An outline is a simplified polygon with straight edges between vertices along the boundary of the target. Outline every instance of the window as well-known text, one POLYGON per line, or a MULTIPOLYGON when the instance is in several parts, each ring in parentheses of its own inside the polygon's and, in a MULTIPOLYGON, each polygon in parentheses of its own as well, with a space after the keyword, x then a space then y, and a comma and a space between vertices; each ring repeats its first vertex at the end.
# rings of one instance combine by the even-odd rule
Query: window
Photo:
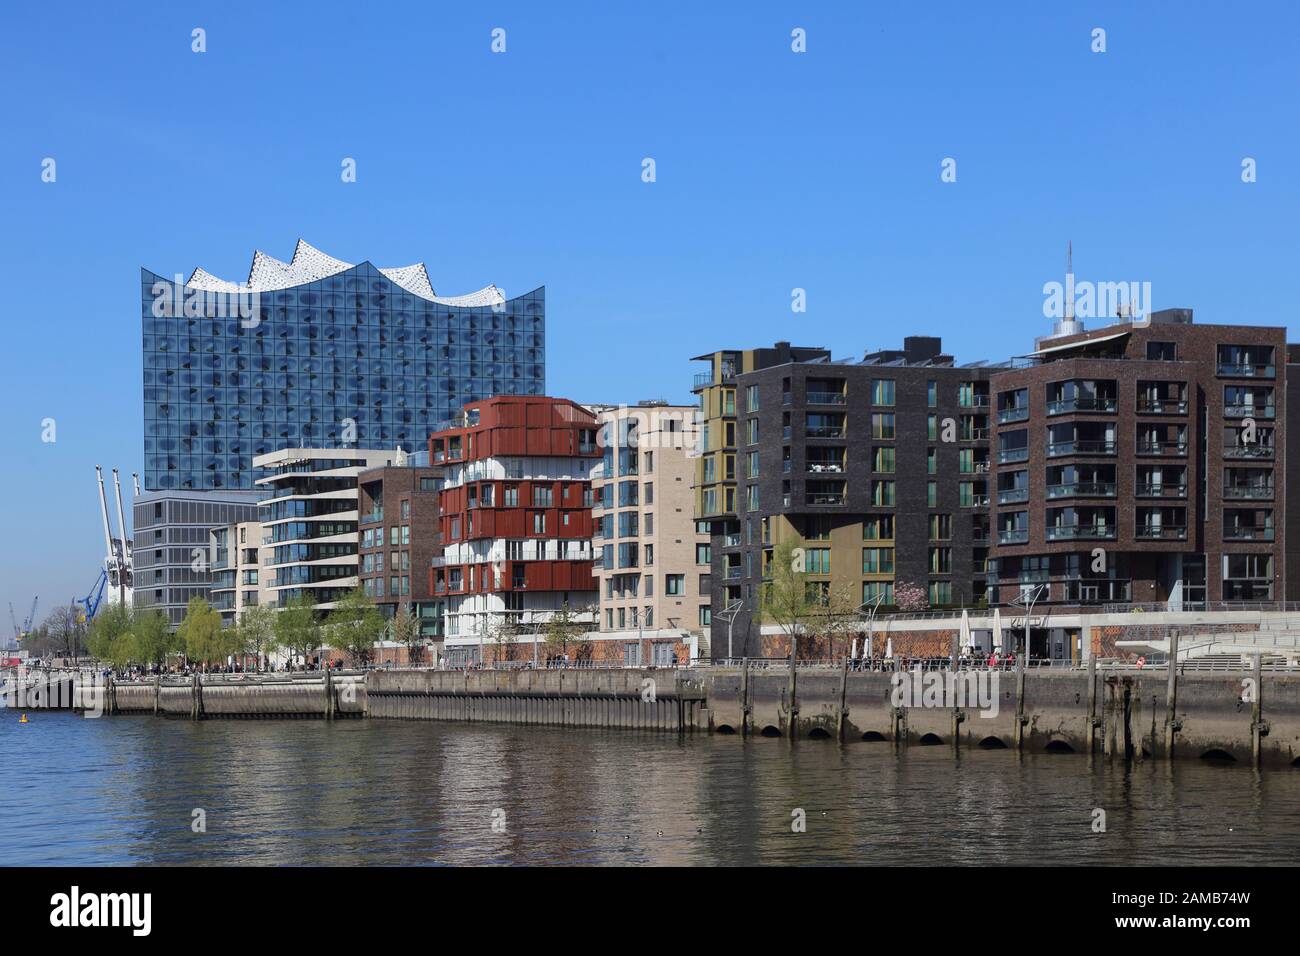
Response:
POLYGON ((518 507, 518 486, 513 484, 506 484, 503 488, 503 506, 507 508, 518 507))
POLYGON ((671 596, 680 596, 684 595, 684 582, 685 576, 681 574, 669 574, 665 576, 665 594, 671 596))
POLYGON ((880 446, 873 449, 873 471, 880 473, 886 473, 891 474, 895 472, 895 448, 891 446, 880 446))
POLYGON ((644 473, 648 474, 652 474, 654 470, 654 460, 652 451, 648 451, 644 453, 644 473))
POLYGON ((831 574, 831 549, 825 548, 812 548, 805 551, 805 572, 812 574, 831 574))
POLYGON ((548 485, 534 485, 532 489, 532 503, 534 507, 550 507, 553 502, 552 488, 548 485))
POLYGON ((538 511, 533 513, 532 525, 534 534, 541 535, 546 533, 546 516, 545 512, 538 511))
POLYGON ((863 540, 894 540, 894 519, 892 515, 874 515, 865 519, 863 525, 863 540))
POLYGON ((878 506, 893 506, 895 502, 895 482, 891 480, 873 480, 871 484, 872 496, 872 503, 878 506))
POLYGON ((746 387, 746 411, 753 412, 759 409, 759 385, 750 385, 746 387))
POLYGON ((951 515, 947 514, 933 514, 929 516, 929 536, 930 540, 951 540, 951 515))
POLYGON ((696 563, 702 565, 709 565, 711 562, 711 545, 703 543, 696 543, 696 563))
POLYGON ((895 436, 895 415, 891 413, 874 413, 872 417, 872 438, 882 440, 893 440, 895 436))
POLYGON ((401 520, 409 520, 410 516, 410 503, 409 499, 403 499, 400 506, 401 520))
POLYGON ((652 482, 646 482, 644 485, 644 503, 647 505, 653 504, 654 500, 654 487, 652 482))
POLYGON ((711 625, 711 605, 700 605, 698 616, 699 624, 706 627, 711 625))
POLYGON ((864 574, 888 574, 894 572, 894 548, 864 548, 862 554, 862 570, 864 574))
POLYGON ((927 449, 927 474, 937 474, 937 449, 932 447, 927 449))
POLYGON ((438 491, 439 479, 435 477, 420 477, 420 490, 423 492, 433 492, 438 491))
POLYGON ((937 506, 937 482, 933 481, 927 481, 927 506, 932 508, 937 506))
POLYGON ((952 603, 952 586, 950 581, 929 581, 929 600, 931 605, 946 605, 952 603))
POLYGON ((937 407, 937 380, 927 380, 927 406, 931 408, 937 407))
POLYGON ((930 547, 929 552, 929 563, 931 573, 940 574, 950 574, 952 569, 952 549, 948 547, 930 547))
POLYGON ((879 406, 895 406, 895 380, 873 380, 872 404, 879 406))
POLYGON ((927 415, 927 438, 932 441, 938 439, 938 416, 933 414, 927 415))
POLYGON ((747 473, 746 477, 755 478, 759 476, 759 451, 750 451, 747 456, 747 473))
POLYGON ((747 444, 757 444, 759 439, 759 420, 756 418, 747 419, 747 444))
POLYGON ((1147 341, 1147 359, 1151 360, 1176 361, 1176 343, 1172 342, 1165 342, 1147 341))

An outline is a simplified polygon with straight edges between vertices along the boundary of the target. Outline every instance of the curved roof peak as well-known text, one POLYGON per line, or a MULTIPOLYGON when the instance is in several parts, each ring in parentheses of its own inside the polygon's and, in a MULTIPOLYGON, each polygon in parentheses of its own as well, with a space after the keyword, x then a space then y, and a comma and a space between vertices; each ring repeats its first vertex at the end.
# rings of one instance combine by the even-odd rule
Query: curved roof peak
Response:
MULTIPOLYGON (((279 260, 259 250, 255 250, 246 283, 241 284, 221 279, 201 268, 194 269, 186 285, 191 288, 216 292, 262 292, 279 290, 320 280, 355 267, 355 264, 331 257, 299 237, 290 262, 279 260)), ((433 289, 424 263, 419 262, 412 265, 378 269, 386 278, 409 293, 440 304, 461 307, 482 307, 505 303, 505 294, 494 284, 462 296, 438 296, 433 289)))

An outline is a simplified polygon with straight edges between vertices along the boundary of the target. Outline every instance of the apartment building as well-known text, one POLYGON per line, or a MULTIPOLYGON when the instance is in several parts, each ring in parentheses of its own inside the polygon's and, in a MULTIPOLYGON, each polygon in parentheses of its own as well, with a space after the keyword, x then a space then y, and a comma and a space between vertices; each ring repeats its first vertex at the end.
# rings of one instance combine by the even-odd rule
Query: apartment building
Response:
POLYGON ((989 599, 1004 603, 1029 594, 1048 605, 1088 608, 1131 603, 1190 609, 1226 602, 1266 602, 1296 597, 1294 561, 1287 561, 1287 524, 1298 508, 1288 506, 1285 462, 1298 453, 1286 446, 1289 368, 1285 328, 1194 324, 1190 309, 1158 311, 1142 322, 1122 321, 1094 331, 1048 337, 1019 367, 995 372, 991 384, 994 396, 992 510, 995 537, 989 599))
POLYGON ((153 606, 165 614, 172 630, 182 622, 190 599, 197 596, 210 600, 215 576, 208 556, 212 528, 258 520, 258 493, 248 491, 179 491, 145 491, 135 497, 133 508, 133 532, 134 600, 137 606, 153 606))
POLYGON ((430 587, 432 559, 442 554, 438 524, 442 469, 429 467, 427 448, 404 459, 400 458, 393 464, 364 471, 359 475, 359 582, 386 618, 392 619, 399 609, 406 608, 417 617, 422 637, 437 641, 442 635, 445 600, 434 596, 430 587))
POLYGON ((711 546, 709 525, 695 519, 692 486, 698 437, 696 406, 672 406, 664 402, 644 401, 635 406, 608 406, 596 408, 603 459, 592 471, 594 544, 599 593, 599 635, 602 659, 634 666, 645 664, 665 665, 707 654, 707 637, 711 621, 711 546))
POLYGON ((444 470, 439 500, 439 530, 444 554, 432 559, 431 590, 436 597, 446 599, 445 656, 449 663, 460 664, 516 654, 513 637, 530 634, 527 654, 537 653, 537 634, 556 616, 592 628, 598 596, 592 569, 592 506, 591 469, 600 461, 596 419, 591 411, 569 400, 537 396, 502 396, 466 405, 461 415, 429 436, 430 461, 444 470))
POLYGON ((246 521, 215 529, 211 533, 209 556, 213 581, 209 602, 220 613, 223 626, 231 626, 237 623, 242 612, 247 608, 273 602, 274 594, 270 586, 274 579, 273 572, 263 570, 263 557, 269 558, 269 551, 262 546, 263 528, 259 521, 246 521))
POLYGON ((358 477, 362 472, 393 463, 400 452, 392 450, 290 448, 255 457, 252 465, 265 476, 255 482, 264 492, 260 504, 264 543, 269 549, 269 563, 263 563, 263 572, 274 574, 274 582, 268 585, 277 607, 306 594, 318 609, 329 610, 340 596, 359 586, 358 477))
POLYGON ((988 539, 989 364, 960 365, 942 350, 941 339, 909 336, 901 349, 869 352, 859 361, 834 361, 824 350, 796 350, 782 343, 765 352, 774 359, 733 375, 734 397, 721 395, 721 409, 736 412, 734 445, 725 431, 721 448, 723 480, 697 465, 699 517, 712 519, 712 618, 730 609, 726 624, 712 630, 712 656, 765 656, 783 651, 765 644, 758 616, 761 591, 774 548, 786 540, 803 549, 807 579, 817 590, 851 594, 865 606, 894 606, 896 585, 906 583, 923 589, 931 607, 968 606, 984 602, 988 539))

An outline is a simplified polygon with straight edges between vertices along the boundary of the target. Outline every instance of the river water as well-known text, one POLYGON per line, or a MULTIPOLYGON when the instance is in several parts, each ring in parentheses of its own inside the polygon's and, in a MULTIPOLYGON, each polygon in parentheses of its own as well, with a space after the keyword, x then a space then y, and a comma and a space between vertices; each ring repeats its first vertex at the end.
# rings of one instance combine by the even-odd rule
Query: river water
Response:
POLYGON ((14 711, 0 711, 0 864, 633 864, 646 865, 843 864, 938 865, 1059 864, 1293 864, 1300 860, 1300 770, 1267 771, 1189 761, 1126 766, 1074 755, 1034 755, 915 746, 896 754, 888 743, 789 742, 775 739, 405 721, 189 721, 136 717, 86 719, 64 712, 36 712, 24 726, 14 711), (1093 832, 1097 809, 1105 811, 1105 833, 1093 832), (194 833, 195 810, 202 810, 207 832, 194 833), (802 810, 805 831, 793 832, 802 810))

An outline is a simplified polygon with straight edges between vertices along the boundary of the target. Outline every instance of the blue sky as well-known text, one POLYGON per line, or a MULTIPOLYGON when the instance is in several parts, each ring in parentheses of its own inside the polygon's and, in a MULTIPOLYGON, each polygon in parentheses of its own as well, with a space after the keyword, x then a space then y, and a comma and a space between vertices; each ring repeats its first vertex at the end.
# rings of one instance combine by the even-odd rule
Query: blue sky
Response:
POLYGON ((1025 353, 1044 326, 1042 284, 1061 275, 1068 238, 1080 280, 1151 282, 1155 307, 1193 306, 1198 322, 1290 324, 1296 249, 1300 13, 1293 4, 1153 3, 317 3, 302 5, 233 2, 98 4, 9 4, 1 16, 0 256, 5 280, 1 494, 7 545, 0 555, 0 603, 13 602, 21 618, 38 592, 44 611, 91 586, 103 552, 93 477, 96 462, 134 472, 142 466, 138 268, 245 278, 254 247, 287 259, 298 236, 339 258, 388 266, 425 260, 438 291, 455 295, 494 282, 511 294, 547 286, 549 391, 583 401, 688 400, 692 354, 790 339, 848 355, 897 344, 904 333, 938 334, 961 361, 1025 353), (1258 161, 1258 183, 1241 183, 1242 157, 1258 161), (342 158, 356 159, 358 182, 341 183, 342 158), (807 313, 790 312, 794 287, 807 289, 807 313), (957 182, 940 182, 940 162, 957 159, 957 182), (57 160, 57 182, 40 182, 43 158, 57 160), (190 51, 194 27, 207 30, 207 53, 190 51), (807 53, 791 52, 793 28, 807 30, 807 53), (641 182, 642 158, 656 159, 657 182, 641 182), (1106 53, 1090 51, 1093 28, 1106 29, 1106 53), (41 442, 42 419, 57 421, 57 442, 41 442), (490 52, 495 27, 506 30, 506 53, 490 52))

